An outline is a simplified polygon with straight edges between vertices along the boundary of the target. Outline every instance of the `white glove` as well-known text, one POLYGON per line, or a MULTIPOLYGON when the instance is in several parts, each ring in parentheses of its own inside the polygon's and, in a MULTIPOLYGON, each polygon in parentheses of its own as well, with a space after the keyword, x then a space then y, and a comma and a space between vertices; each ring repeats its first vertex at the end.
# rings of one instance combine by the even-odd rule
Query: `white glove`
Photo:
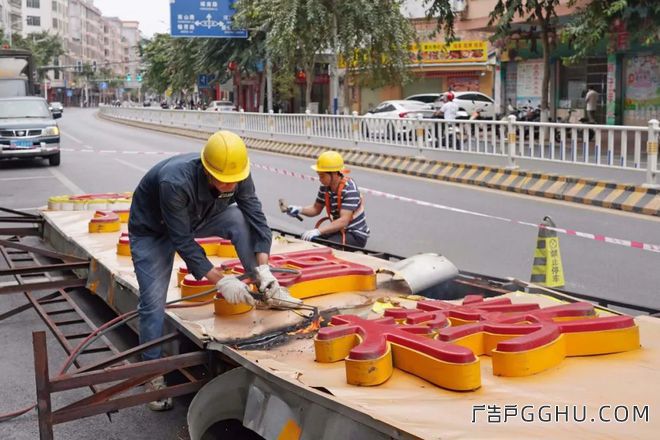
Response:
POLYGON ((290 216, 295 218, 299 215, 302 208, 301 206, 291 205, 287 207, 286 214, 290 216))
POLYGON ((321 235, 319 230, 317 229, 313 229, 305 232, 301 235, 301 239, 305 241, 311 241, 312 239, 321 235))
POLYGON ((229 304, 234 304, 245 303, 254 306, 255 304, 255 300, 250 293, 247 285, 242 282, 235 277, 223 277, 217 282, 216 287, 218 291, 229 304))
POLYGON ((265 294, 269 299, 276 290, 280 288, 279 283, 272 273, 268 264, 263 264, 255 268, 256 276, 260 292, 265 294))

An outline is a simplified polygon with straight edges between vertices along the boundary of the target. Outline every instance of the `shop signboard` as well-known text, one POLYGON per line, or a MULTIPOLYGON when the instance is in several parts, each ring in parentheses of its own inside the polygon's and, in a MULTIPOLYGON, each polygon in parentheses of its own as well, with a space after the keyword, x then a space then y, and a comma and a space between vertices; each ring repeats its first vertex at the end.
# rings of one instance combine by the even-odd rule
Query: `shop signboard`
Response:
POLYGON ((625 83, 625 99, 624 108, 626 118, 642 122, 658 117, 660 110, 660 56, 653 54, 637 55, 629 57, 626 61, 625 83))
POLYGON ((456 41, 449 44, 441 42, 423 42, 418 45, 411 46, 411 61, 425 64, 464 63, 468 62, 472 63, 479 62, 485 63, 487 60, 487 42, 479 40, 473 40, 469 41, 456 41))
POLYGON ((541 102, 543 70, 543 60, 530 60, 517 63, 516 88, 516 106, 539 106, 541 102))
MULTIPOLYGON (((472 63, 486 63, 488 54, 488 42, 480 40, 471 40, 469 41, 456 41, 449 44, 442 42, 437 42, 429 41, 418 44, 414 44, 410 47, 409 54, 411 64, 449 64, 472 63)), ((344 57, 340 56, 338 62, 339 68, 347 68, 347 63, 344 57)), ((366 56, 363 52, 355 51, 354 60, 358 59, 362 56, 366 56)), ((353 65, 358 64, 354 61, 353 65)))
POLYGON ((612 125, 616 124, 616 56, 612 54, 608 55, 607 70, 606 100, 606 125, 612 125))

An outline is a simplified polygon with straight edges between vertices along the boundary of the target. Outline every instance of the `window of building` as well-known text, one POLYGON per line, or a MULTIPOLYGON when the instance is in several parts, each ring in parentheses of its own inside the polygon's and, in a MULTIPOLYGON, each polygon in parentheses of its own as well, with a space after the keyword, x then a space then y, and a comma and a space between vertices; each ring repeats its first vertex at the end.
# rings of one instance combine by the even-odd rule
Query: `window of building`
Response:
POLYGON ((52 8, 53 12, 57 12, 58 10, 58 5, 57 1, 53 0, 52 3, 52 8))
POLYGON ((27 16, 27 25, 32 26, 39 26, 41 25, 40 18, 39 16, 27 16))
POLYGON ((55 18, 53 18, 52 21, 52 26, 54 29, 58 29, 58 20, 55 18))
POLYGON ((27 0, 27 7, 30 8, 40 8, 40 0, 27 0))

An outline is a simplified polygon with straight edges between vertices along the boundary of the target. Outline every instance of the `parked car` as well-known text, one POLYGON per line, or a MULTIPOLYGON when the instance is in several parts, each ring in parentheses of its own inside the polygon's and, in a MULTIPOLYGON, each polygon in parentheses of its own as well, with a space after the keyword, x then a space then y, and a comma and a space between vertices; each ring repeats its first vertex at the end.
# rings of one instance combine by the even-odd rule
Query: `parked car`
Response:
MULTIPOLYGON (((467 91, 452 92, 455 96, 454 101, 458 104, 460 109, 465 111, 469 116, 475 112, 479 112, 482 119, 494 119, 496 115, 495 103, 493 99, 483 93, 467 91)), ((413 100, 426 103, 432 103, 433 107, 437 108, 441 106, 443 97, 446 93, 430 93, 426 94, 413 95, 406 98, 408 100, 413 100)))
POLYGON ((364 116, 362 131, 364 137, 371 138, 381 138, 392 139, 409 138, 413 136, 413 120, 419 118, 431 118, 433 114, 433 110, 431 106, 417 101, 405 100, 389 100, 381 103, 373 109, 367 112, 364 116), (396 121, 383 121, 384 117, 386 119, 393 119, 396 121))
POLYGON ((62 103, 58 102, 52 102, 49 104, 49 108, 52 113, 59 113, 61 117, 61 115, 63 112, 63 107, 62 103))
POLYGON ((206 111, 236 111, 236 107, 234 105, 231 101, 227 101, 221 100, 219 101, 211 101, 206 109, 206 111))
POLYGON ((48 159, 50 165, 55 166, 60 165, 60 131, 55 119, 61 117, 61 113, 51 112, 45 99, 38 97, 16 97, 0 99, 0 159, 14 159, 41 158, 48 159))

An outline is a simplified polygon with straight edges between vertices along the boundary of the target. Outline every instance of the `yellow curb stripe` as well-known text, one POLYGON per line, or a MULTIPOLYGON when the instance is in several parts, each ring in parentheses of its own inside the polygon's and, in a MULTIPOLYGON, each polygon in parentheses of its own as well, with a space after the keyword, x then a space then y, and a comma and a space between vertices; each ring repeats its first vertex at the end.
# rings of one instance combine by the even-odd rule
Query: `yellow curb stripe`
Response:
POLYGON ((643 207, 642 212, 646 214, 655 214, 659 212, 660 212, 660 195, 656 195, 654 198, 643 207))
POLYGON ((599 195, 606 189, 605 184, 601 183, 598 183, 595 187, 590 190, 584 197, 585 201, 585 203, 590 204, 595 200, 596 200, 599 195))
POLYGON ((603 206, 608 207, 612 207, 614 201, 626 191, 623 189, 614 189, 603 201, 603 206))
POLYGON ((477 168, 473 168, 469 169, 462 177, 462 179, 468 180, 469 179, 475 174, 479 171, 477 168))
POLYGON ((581 181, 574 183, 572 187, 571 187, 564 193, 564 197, 568 200, 573 200, 581 190, 585 187, 585 183, 581 181))
POLYGON ((499 184, 502 186, 506 186, 506 187, 510 186, 513 181, 520 176, 517 174, 510 174, 504 181, 499 184))
POLYGON ((627 197, 625 201, 621 203, 622 209, 628 211, 632 211, 637 205, 640 200, 647 194, 646 191, 634 191, 627 197))

